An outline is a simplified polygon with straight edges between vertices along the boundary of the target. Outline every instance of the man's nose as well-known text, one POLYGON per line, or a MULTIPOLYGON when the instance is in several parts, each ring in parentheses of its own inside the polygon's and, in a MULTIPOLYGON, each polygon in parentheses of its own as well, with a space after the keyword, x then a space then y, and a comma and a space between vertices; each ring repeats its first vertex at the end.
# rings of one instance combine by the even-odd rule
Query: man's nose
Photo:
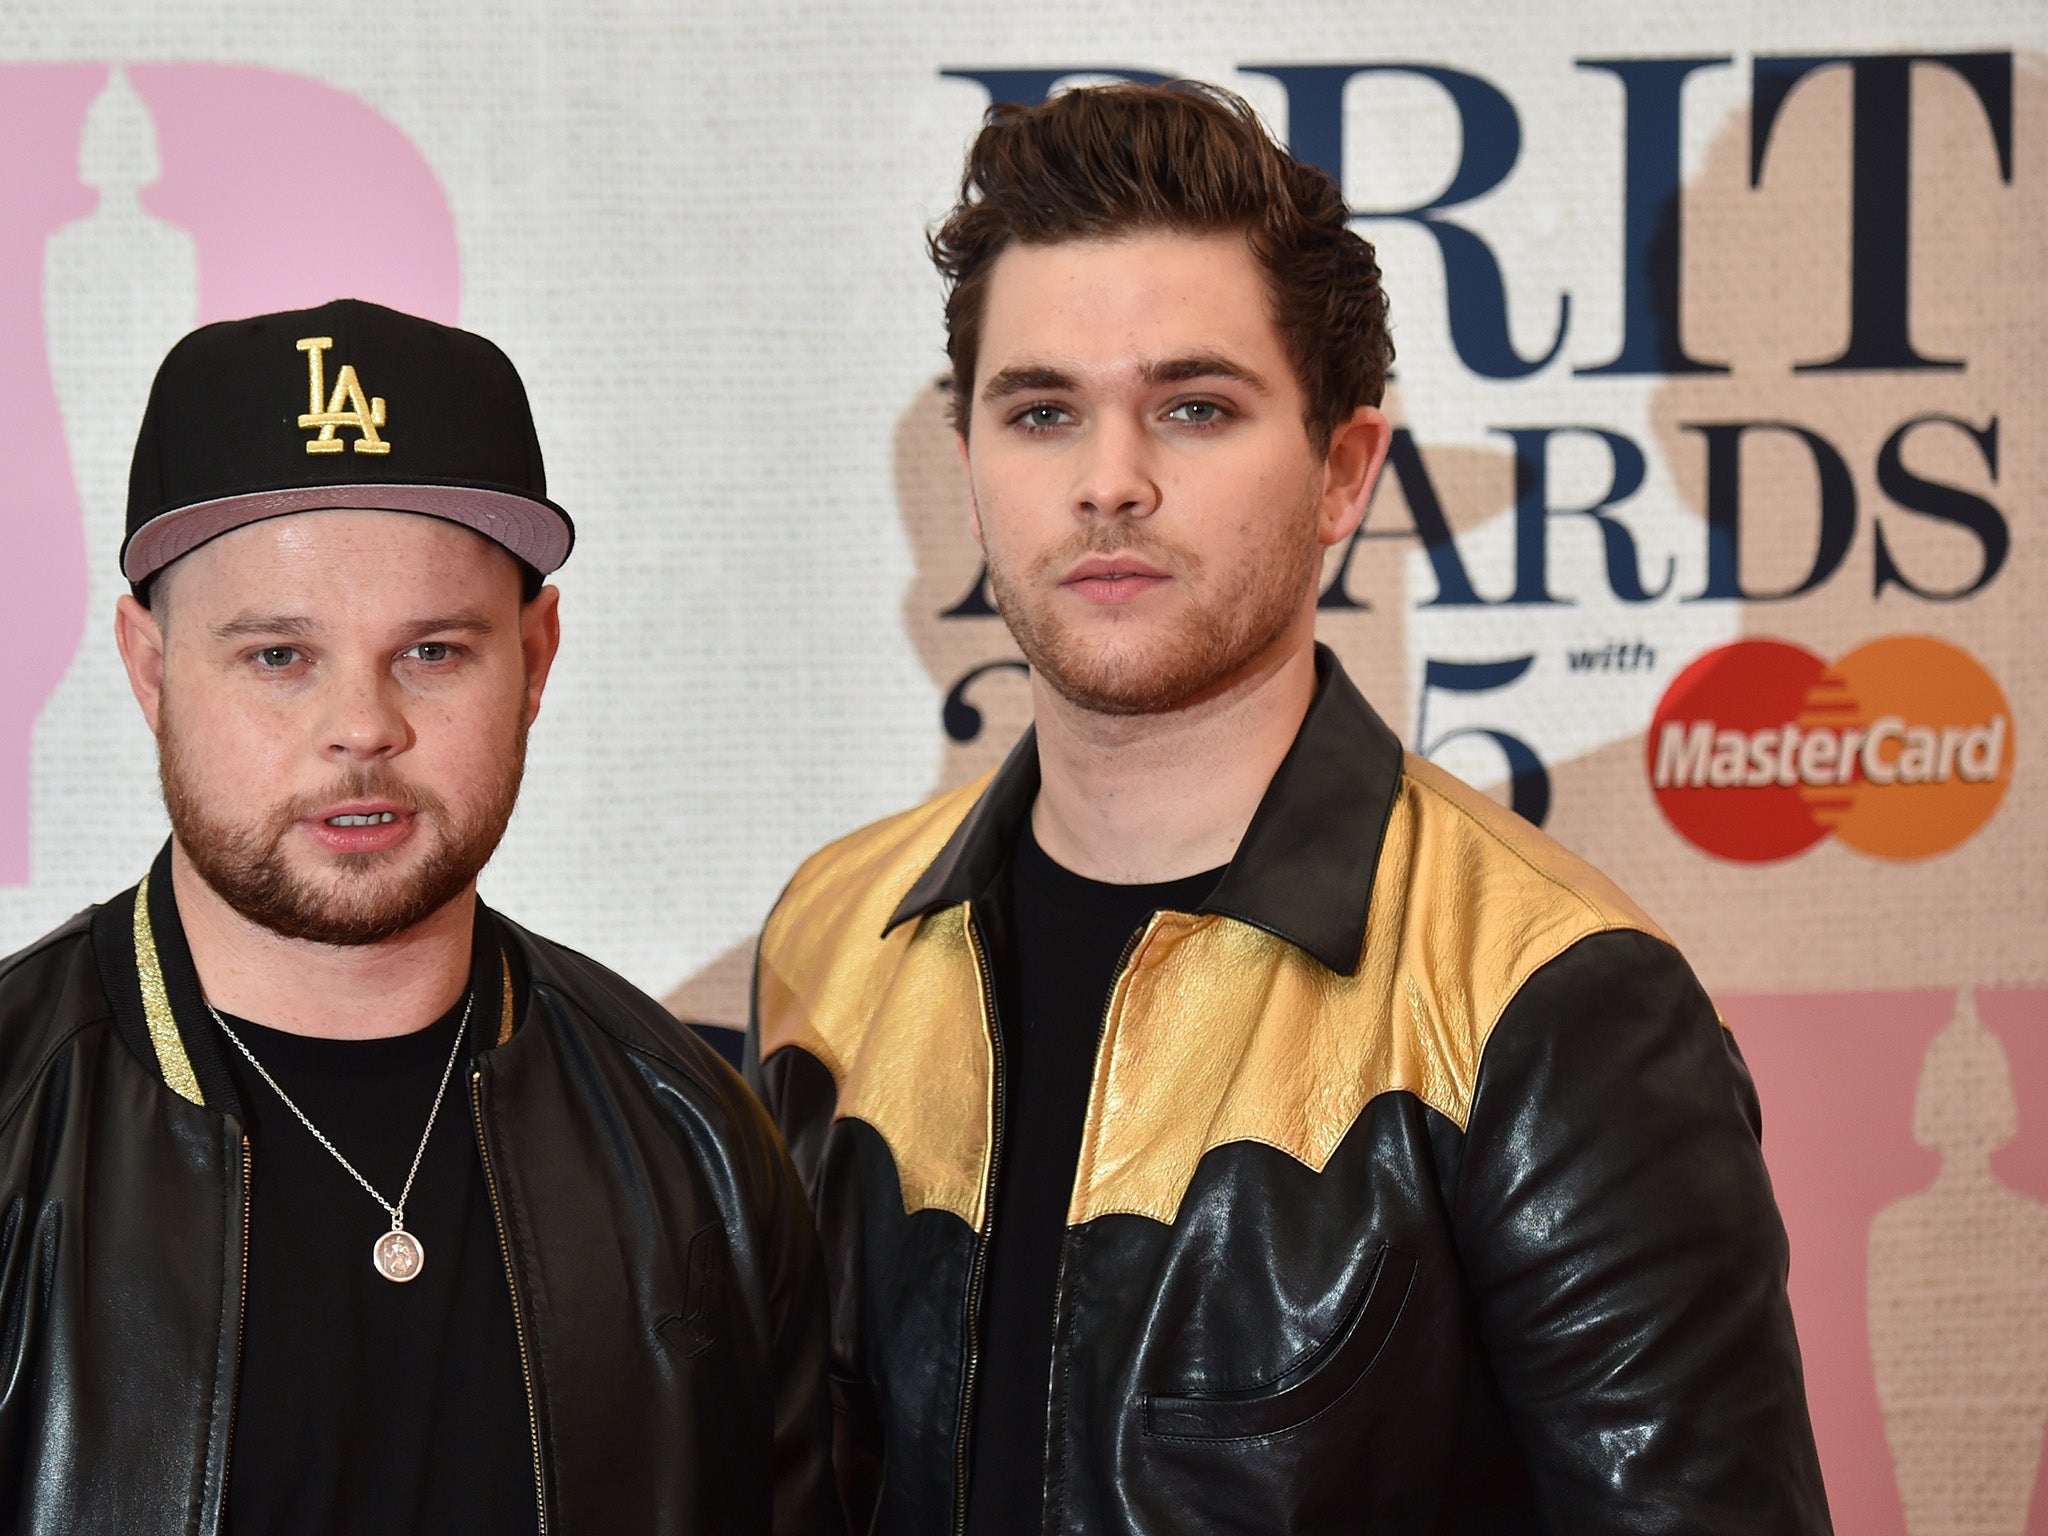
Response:
POLYGON ((320 721, 319 748, 323 756, 338 762, 366 763, 390 758, 412 745, 413 733, 404 712, 398 685, 385 669, 367 666, 337 668, 328 690, 328 707, 320 721))
POLYGON ((1074 488, 1074 510, 1080 516, 1137 518, 1151 515, 1160 506, 1161 496, 1153 463, 1153 442, 1141 423, 1111 413, 1098 419, 1082 444, 1080 473, 1074 488))

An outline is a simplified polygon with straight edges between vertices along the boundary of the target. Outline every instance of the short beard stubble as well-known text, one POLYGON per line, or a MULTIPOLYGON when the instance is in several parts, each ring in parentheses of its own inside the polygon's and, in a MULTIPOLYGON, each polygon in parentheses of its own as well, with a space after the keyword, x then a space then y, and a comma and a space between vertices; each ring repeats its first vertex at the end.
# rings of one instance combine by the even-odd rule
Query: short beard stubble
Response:
POLYGON ((1243 672, 1293 624, 1320 575, 1320 563, 1302 543, 1277 538, 1263 545, 1233 573, 1208 605, 1187 607, 1176 624, 1146 645, 1078 634, 1055 610, 1053 593, 1060 576, 1087 555, 1137 554, 1180 582, 1193 583, 1203 574, 1201 559, 1121 518, 1100 521, 1033 562, 1022 583, 994 553, 988 553, 989 585, 996 606, 1030 666, 1067 702, 1088 712, 1116 717, 1166 714, 1201 700, 1243 672))
POLYGON ((335 946, 359 947, 383 942, 422 922, 466 890, 493 855, 510 821, 523 775, 527 730, 522 719, 511 752, 471 814, 458 822, 441 799, 377 768, 349 770, 319 795, 303 796, 244 821, 215 815, 196 792, 186 744, 173 727, 168 697, 164 699, 158 736, 160 782, 173 834, 206 884, 243 918, 282 937, 335 946), (283 845, 295 822, 334 804, 353 799, 384 799, 413 810, 441 835, 419 868, 394 887, 380 876, 411 850, 341 856, 338 889, 328 890, 293 870, 283 845))

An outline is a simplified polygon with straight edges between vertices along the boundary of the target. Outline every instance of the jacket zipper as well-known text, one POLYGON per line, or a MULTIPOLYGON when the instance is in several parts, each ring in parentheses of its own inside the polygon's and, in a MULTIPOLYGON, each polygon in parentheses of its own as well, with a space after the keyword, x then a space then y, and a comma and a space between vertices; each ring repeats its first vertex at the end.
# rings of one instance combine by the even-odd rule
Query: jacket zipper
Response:
POLYGON ((488 1193, 498 1234, 513 1305, 518 1346, 525 1389, 533 1457, 539 1536, 546 1536, 548 1528, 540 1443, 538 1433, 536 1397, 518 1280, 514 1269, 508 1234, 503 1217, 494 1168, 484 1131, 481 1098, 482 1072, 478 1070, 472 1073, 473 1124, 486 1176, 488 1193))
POLYGON ((1005 1090, 1000 1029, 989 964, 969 906, 964 913, 964 923, 977 968, 984 1005, 984 1020, 991 1042, 992 1090, 993 1109, 989 1158, 983 1192, 983 1223, 972 1261, 967 1306, 967 1348, 956 1450, 955 1536, 964 1536, 967 1516, 969 1445, 974 1393, 979 1367, 979 1309, 987 1255, 993 1234, 994 1200, 1001 1153, 1005 1111, 1005 1090))
MULTIPOLYGON (((1053 1394, 1056 1389, 1056 1366, 1064 1311, 1065 1285, 1067 1270, 1067 1247, 1063 1233, 1055 1281, 1055 1313, 1053 1327, 1053 1369, 1049 1369, 1046 1414, 1046 1438, 1042 1462, 1042 1483, 1049 1472, 1053 1453, 1053 1394)), ((1151 930, 1157 913, 1128 938, 1113 970, 1111 987, 1098 1023, 1091 1060, 1091 1101, 1094 1067, 1098 1064, 1109 1021, 1113 1011, 1118 986, 1133 956, 1151 930)), ((1042 1519, 1050 1522, 1057 1514, 1047 1503, 1042 1519)), ((1084 1119, 1083 1135, 1085 1140, 1086 1124, 1084 1119)))
POLYGON ((228 1429, 223 1453, 219 1506, 222 1517, 214 1529, 219 1530, 225 1523, 239 1392, 239 1372, 245 1349, 252 1199, 253 1157, 250 1138, 245 1134, 241 1138, 243 1177, 243 1227, 241 1239, 241 1270, 237 1292, 237 1324, 234 1363, 230 1375, 227 1408, 228 1429))

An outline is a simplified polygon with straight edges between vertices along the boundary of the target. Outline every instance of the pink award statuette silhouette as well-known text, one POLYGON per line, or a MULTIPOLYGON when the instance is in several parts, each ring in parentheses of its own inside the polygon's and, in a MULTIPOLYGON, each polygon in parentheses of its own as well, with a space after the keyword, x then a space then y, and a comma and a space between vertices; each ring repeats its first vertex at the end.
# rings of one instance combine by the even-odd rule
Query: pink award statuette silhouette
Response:
MULTIPOLYGON (((450 323, 459 318, 460 260, 448 198, 418 149, 397 125, 360 99, 316 79, 243 65, 131 65, 128 78, 153 118, 164 175, 141 198, 148 214, 189 231, 198 250, 199 320, 212 321, 355 295, 450 323)), ((29 881, 31 739, 36 720, 74 655, 83 631, 88 592, 82 514, 48 360, 43 309, 45 251, 54 231, 93 212, 97 196, 78 179, 79 144, 87 111, 110 77, 106 65, 0 64, 0 127, 10 148, 0 170, 0 423, 0 525, 7 555, 0 562, 0 886, 29 881)))
POLYGON ((78 148, 87 111, 109 76, 103 65, 0 64, 0 134, 9 148, 0 162, 0 425, 0 531, 5 553, 0 559, 0 885, 26 885, 30 875, 30 759, 35 721, 66 670, 82 635, 88 591, 82 514, 47 356, 43 311, 44 248, 57 228, 92 213, 97 196, 78 179, 78 148))
POLYGON ((398 126, 369 104, 327 83, 290 73, 237 65, 134 64, 126 72, 154 118, 164 175, 142 197, 148 213, 189 230, 198 244, 201 321, 316 305, 337 297, 364 298, 449 324, 458 320, 460 265, 452 213, 441 185, 419 150, 398 126))
POLYGON ((1885 1207, 1872 1224, 1868 1244, 1870 1341, 1877 1388, 1909 1536, 2024 1536, 2048 1415, 2048 1342, 2040 1323, 2048 1314, 2048 1206, 2000 1181, 1990 1156, 2017 1136, 2019 1123, 2012 1073, 1998 1036, 1980 1022, 1970 991, 1959 993, 1954 1020, 1935 1037, 1925 1055, 1914 1106, 1913 1139, 1940 1155, 1940 1169, 1927 1187, 1885 1207))
POLYGON ((1906 1536, 1870 1360, 1866 1310, 1866 1242, 1872 1221, 1883 1207, 1925 1186, 1937 1170, 1937 1159, 1910 1136, 1916 1079, 1929 1042, 1954 1013, 1953 992, 1933 991, 1729 995, 1720 1004, 1755 1080, 1763 1115, 1763 1148, 1791 1246, 1790 1295, 1801 1347, 1808 1398, 1835 1527, 1844 1536, 1906 1536))

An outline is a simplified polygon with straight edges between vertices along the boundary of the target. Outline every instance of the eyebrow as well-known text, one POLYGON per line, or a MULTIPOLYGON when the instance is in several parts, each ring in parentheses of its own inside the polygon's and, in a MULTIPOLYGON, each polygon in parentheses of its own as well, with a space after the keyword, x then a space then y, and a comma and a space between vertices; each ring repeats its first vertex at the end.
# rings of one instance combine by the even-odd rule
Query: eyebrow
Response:
MULTIPOLYGON (((212 635, 223 640, 262 636, 304 638, 316 632, 317 626, 311 618, 299 615, 244 612, 212 628, 212 635)), ((491 618, 481 610, 467 609, 444 615, 432 616, 400 626, 400 636, 412 643, 433 634, 454 632, 482 636, 492 633, 496 627, 491 618)))
POLYGON ((1067 391, 1076 388, 1076 381, 1072 375, 1058 368, 1042 364, 1026 364, 1004 368, 991 377, 981 394, 985 404, 1013 394, 1031 391, 1067 391))
MULTIPOLYGON (((1267 381, 1257 372, 1219 353, 1197 353, 1145 363, 1140 373, 1148 386, 1182 383, 1207 378, 1231 379, 1264 395, 1271 392, 1267 381)), ((1079 387, 1074 376, 1059 368, 1044 364, 1023 364, 1002 369, 991 377, 981 395, 985 404, 1013 395, 1033 391, 1070 391, 1079 387)))
POLYGON ((1203 378, 1221 378, 1235 381, 1264 394, 1270 392, 1267 382, 1261 375, 1221 354, 1213 353, 1199 353, 1163 360, 1144 365, 1143 376, 1148 384, 1156 385, 1187 382, 1203 378))
POLYGON ((302 637, 311 633, 315 627, 310 617, 282 614, 261 614, 246 611, 211 628, 211 632, 217 639, 230 639, 263 635, 274 635, 302 637))
POLYGON ((464 609, 448 615, 432 617, 404 625, 399 632, 415 642, 433 634, 454 632, 480 636, 492 634, 497 626, 485 612, 475 609, 464 609))

